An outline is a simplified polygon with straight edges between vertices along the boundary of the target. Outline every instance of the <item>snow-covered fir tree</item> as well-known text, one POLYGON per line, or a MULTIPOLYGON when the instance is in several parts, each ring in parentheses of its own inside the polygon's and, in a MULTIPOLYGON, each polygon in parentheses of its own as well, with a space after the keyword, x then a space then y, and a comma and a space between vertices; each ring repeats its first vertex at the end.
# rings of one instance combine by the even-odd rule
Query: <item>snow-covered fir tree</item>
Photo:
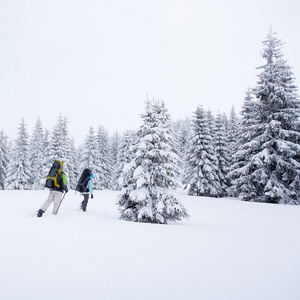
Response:
POLYGON ((254 90, 254 95, 258 98, 255 113, 255 124, 252 131, 252 140, 245 144, 242 148, 248 150, 249 156, 245 165, 235 171, 235 189, 239 191, 244 200, 272 203, 295 204, 299 204, 300 188, 300 159, 299 104, 299 98, 294 81, 293 74, 290 67, 283 58, 281 41, 277 39, 276 34, 271 29, 263 43, 264 47, 262 57, 266 60, 266 64, 258 68, 261 72, 258 77, 257 85, 254 90))
POLYGON ((228 140, 229 130, 229 123, 228 118, 226 114, 227 113, 223 113, 222 116, 222 120, 224 125, 225 133, 225 134, 228 140))
POLYGON ((46 169, 49 171, 51 168, 54 161, 58 159, 62 161, 63 165, 64 171, 67 177, 68 184, 70 184, 70 178, 74 177, 72 166, 72 161, 71 157, 70 152, 71 145, 72 141, 69 137, 68 127, 68 123, 67 118, 60 115, 58 118, 57 122, 52 131, 51 136, 49 142, 49 149, 47 149, 48 156, 46 159, 46 169))
POLYGON ((206 112, 206 114, 207 126, 208 126, 212 141, 214 139, 215 123, 215 119, 213 115, 211 110, 209 108, 206 112))
POLYGON ((64 139, 63 129, 64 123, 63 117, 60 115, 56 123, 51 132, 49 140, 49 149, 47 149, 48 156, 47 157, 47 168, 49 171, 54 161, 58 159, 61 160, 65 163, 63 160, 66 154, 66 145, 64 139))
POLYGON ((50 133, 48 129, 45 129, 44 131, 43 140, 43 144, 45 149, 46 149, 48 148, 50 143, 49 139, 50 133))
POLYGON ((94 182, 94 189, 99 189, 99 184, 102 180, 101 176, 102 172, 102 170, 99 165, 98 151, 98 147, 97 138, 93 127, 90 127, 89 132, 85 139, 80 158, 80 169, 79 176, 80 178, 82 171, 86 168, 90 168, 94 175, 93 184, 94 182))
MULTIPOLYGON (((82 164, 82 157, 85 150, 85 143, 84 143, 75 148, 75 165, 77 170, 75 174, 76 174, 76 184, 75 189, 77 185, 80 177, 85 167, 82 164)), ((94 172, 94 170, 91 171, 94 172)))
POLYGON ((230 112, 230 116, 228 122, 227 134, 228 146, 230 153, 231 158, 233 156, 237 149, 237 142, 239 134, 239 120, 236 114, 235 109, 233 106, 230 112))
POLYGON ((9 148, 7 140, 7 136, 5 134, 3 130, 1 131, 0 132, 0 188, 2 191, 5 187, 5 180, 7 172, 7 170, 9 162, 9 156, 10 158, 9 152, 9 148))
POLYGON ((117 172, 118 168, 118 162, 119 150, 121 141, 121 137, 119 133, 117 132, 115 132, 112 137, 110 143, 110 157, 112 173, 111 179, 112 178, 110 185, 113 190, 117 189, 118 174, 117 172))
POLYGON ((45 166, 45 160, 44 136, 43 127, 40 118, 37 119, 30 142, 30 154, 29 158, 31 169, 31 180, 30 184, 32 189, 43 189, 45 184, 44 170, 45 166))
POLYGON ((187 118, 187 119, 176 122, 176 124, 174 130, 175 133, 175 137, 177 141, 178 149, 178 153, 180 158, 179 162, 179 166, 181 170, 180 179, 181 183, 183 181, 182 177, 187 166, 187 159, 186 159, 190 137, 191 127, 189 118, 187 118))
POLYGON ((80 165, 81 173, 85 168, 94 169, 94 166, 95 168, 97 157, 97 143, 94 128, 90 126, 89 131, 89 132, 85 139, 81 156, 81 161, 80 165))
POLYGON ((217 166, 217 161, 213 146, 212 136, 205 111, 202 107, 198 107, 192 120, 192 125, 193 135, 190 142, 187 159, 188 165, 185 173, 184 182, 183 182, 188 188, 188 193, 191 195, 203 196, 218 197, 222 195, 222 192, 220 184, 220 180, 217 174, 218 167, 217 166))
POLYGON ((98 130, 96 137, 97 145, 97 165, 99 169, 99 181, 94 180, 95 184, 95 189, 108 189, 110 188, 112 173, 112 167, 110 157, 110 155, 109 140, 107 131, 101 126, 100 127, 99 125, 98 130))
POLYGON ((124 166, 129 163, 131 162, 134 157, 134 145, 136 141, 136 133, 128 130, 124 134, 118 150, 118 154, 116 167, 114 173, 114 184, 116 184, 112 187, 116 190, 121 190, 123 186, 123 183, 121 175, 123 171, 124 166))
POLYGON ((185 155, 187 151, 189 141, 190 137, 191 126, 190 123, 190 119, 187 118, 187 119, 181 121, 179 125, 177 126, 177 130, 178 132, 176 136, 178 141, 179 148, 179 152, 181 155, 185 155))
POLYGON ((70 139, 69 140, 68 154, 69 172, 69 182, 70 188, 75 189, 77 185, 79 176, 80 176, 79 171, 79 163, 76 156, 75 142, 74 138, 70 139))
POLYGON ((255 124, 256 115, 255 114, 258 109, 256 106, 256 102, 254 102, 253 95, 251 89, 246 90, 246 95, 243 104, 241 113, 242 119, 240 124, 240 128, 238 140, 238 145, 242 145, 252 140, 253 135, 252 131, 255 124))
POLYGON ((244 101, 241 112, 241 116, 242 116, 239 133, 236 152, 231 154, 231 161, 230 170, 228 174, 230 185, 227 191, 229 196, 236 197, 243 193, 246 194, 249 192, 248 187, 249 189, 248 183, 242 175, 241 177, 240 171, 248 162, 252 150, 248 143, 252 140, 254 134, 253 129, 255 125, 256 119, 256 111, 258 111, 256 104, 253 100, 252 91, 248 89, 245 96, 244 101))
POLYGON ((43 169, 41 172, 42 181, 41 182, 42 186, 45 187, 46 179, 50 169, 49 168, 49 164, 50 164, 49 160, 50 154, 50 133, 48 129, 44 129, 44 133, 42 138, 44 151, 43 169))
POLYGON ((64 171, 67 176, 67 180, 70 188, 75 188, 77 183, 77 179, 75 175, 75 152, 74 139, 70 139, 68 125, 69 122, 66 116, 61 118, 63 119, 61 121, 59 116, 58 126, 59 124, 62 132, 62 136, 64 140, 64 148, 65 150, 63 158, 64 167, 64 171))
POLYGON ((227 176, 229 169, 229 164, 230 160, 229 153, 227 138, 224 123, 222 117, 219 112, 215 120, 214 136, 213 140, 214 144, 214 151, 216 156, 217 164, 217 174, 219 178, 220 184, 220 192, 219 196, 221 197, 226 196, 227 192, 228 184, 228 180, 227 176))
POLYGON ((146 111, 142 116, 143 124, 137 134, 138 140, 134 148, 135 157, 130 163, 125 165, 123 172, 123 178, 124 186, 121 192, 118 203, 122 219, 140 222, 159 223, 165 224, 171 221, 181 220, 188 217, 187 211, 179 201, 176 195, 173 191, 178 185, 177 179, 178 173, 178 166, 177 168, 178 157, 174 150, 169 113, 168 114, 163 102, 150 102, 148 101, 146 105, 146 111))
POLYGON ((26 190, 31 188, 30 183, 31 170, 29 160, 29 135, 27 131, 26 126, 25 119, 23 118, 20 124, 18 130, 19 128, 18 136, 15 142, 10 161, 8 165, 8 170, 7 175, 5 181, 5 189, 13 190, 17 189, 18 190, 26 190))

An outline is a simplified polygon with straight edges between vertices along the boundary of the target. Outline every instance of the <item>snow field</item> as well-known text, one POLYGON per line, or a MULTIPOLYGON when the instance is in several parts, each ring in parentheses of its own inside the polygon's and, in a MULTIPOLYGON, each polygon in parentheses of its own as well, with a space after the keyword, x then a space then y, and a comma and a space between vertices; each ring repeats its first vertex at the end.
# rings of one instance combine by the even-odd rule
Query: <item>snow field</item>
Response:
POLYGON ((179 193, 179 197, 191 216, 190 220, 164 225, 137 223, 120 220, 116 204, 117 191, 94 191, 94 199, 89 200, 87 213, 77 211, 82 198, 72 190, 67 194, 57 216, 52 216, 52 205, 42 218, 36 218, 35 213, 47 198, 48 191, 0 191, 0 236, 1 240, 0 271, 0 299, 132 299, 182 299, 227 300, 253 299, 269 300, 284 299, 295 300, 300 298, 300 288, 298 282, 300 271, 299 249, 300 207, 243 202, 232 198, 219 199, 187 196, 183 193, 179 193))

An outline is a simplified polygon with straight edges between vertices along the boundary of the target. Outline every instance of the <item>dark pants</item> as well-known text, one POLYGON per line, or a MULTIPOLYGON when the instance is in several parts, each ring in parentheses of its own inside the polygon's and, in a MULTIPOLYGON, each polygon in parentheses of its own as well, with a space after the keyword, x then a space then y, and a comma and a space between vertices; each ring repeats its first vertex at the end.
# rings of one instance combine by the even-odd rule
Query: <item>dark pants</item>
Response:
POLYGON ((83 211, 86 211, 87 203, 88 205, 89 194, 83 194, 84 198, 84 199, 81 204, 81 207, 83 211))

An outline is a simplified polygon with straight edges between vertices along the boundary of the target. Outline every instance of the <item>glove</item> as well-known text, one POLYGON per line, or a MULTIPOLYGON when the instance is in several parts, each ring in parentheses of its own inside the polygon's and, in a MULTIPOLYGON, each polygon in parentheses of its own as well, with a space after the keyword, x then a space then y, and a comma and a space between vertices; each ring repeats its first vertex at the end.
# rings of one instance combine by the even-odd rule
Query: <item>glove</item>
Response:
POLYGON ((68 189, 67 190, 66 188, 65 193, 68 193, 68 189))
POLYGON ((93 198, 93 193, 91 196, 92 200, 93 198))

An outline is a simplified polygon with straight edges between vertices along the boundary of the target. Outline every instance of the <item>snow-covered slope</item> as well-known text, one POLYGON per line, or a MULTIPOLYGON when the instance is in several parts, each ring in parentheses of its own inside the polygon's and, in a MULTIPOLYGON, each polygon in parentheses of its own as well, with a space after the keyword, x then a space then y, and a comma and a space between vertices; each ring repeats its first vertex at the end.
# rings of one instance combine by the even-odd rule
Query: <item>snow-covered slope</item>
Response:
POLYGON ((120 220, 116 204, 116 192, 108 191, 95 191, 94 199, 90 199, 87 213, 77 211, 81 198, 71 190, 67 195, 57 216, 51 215, 52 206, 42 218, 35 217, 35 212, 47 198, 48 191, 0 191, 0 299, 44 299, 121 299, 154 299, 253 300, 300 299, 300 287, 299 283, 300 267, 299 249, 300 207, 242 202, 236 199, 215 199, 199 197, 190 197, 180 193, 181 200, 191 216, 190 220, 165 225, 134 223, 120 220))

